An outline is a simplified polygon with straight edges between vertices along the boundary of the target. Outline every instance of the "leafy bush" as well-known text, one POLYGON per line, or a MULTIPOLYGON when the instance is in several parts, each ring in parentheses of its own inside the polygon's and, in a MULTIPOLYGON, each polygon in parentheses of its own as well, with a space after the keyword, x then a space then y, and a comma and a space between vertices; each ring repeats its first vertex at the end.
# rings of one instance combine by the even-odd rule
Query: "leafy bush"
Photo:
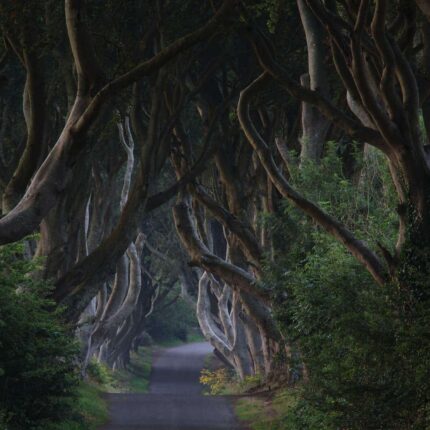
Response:
POLYGON ((104 363, 98 362, 94 357, 89 363, 87 367, 87 373, 90 378, 97 384, 102 385, 108 384, 112 382, 111 372, 112 372, 104 363))
POLYGON ((36 268, 33 262, 26 261, 23 257, 23 243, 0 247, 0 416, 8 429, 33 429, 46 428, 48 422, 63 419, 71 412, 71 403, 78 381, 75 365, 75 359, 77 348, 72 335, 61 322, 61 312, 55 309, 54 303, 49 298, 49 286, 44 282, 38 280, 32 275, 36 268))
POLYGON ((301 388, 285 388, 269 396, 243 397, 237 401, 235 410, 240 420, 246 422, 252 430, 320 430, 332 428, 330 417, 322 413, 312 409, 310 405, 300 399, 301 388))
POLYGON ((217 395, 222 393, 225 388, 231 381, 231 376, 226 368, 222 368, 212 371, 208 369, 201 370, 200 383, 208 387, 209 394, 213 395, 217 395))
POLYGON ((306 264, 297 271, 290 272, 283 286, 289 297, 278 311, 278 317, 288 338, 293 344, 305 364, 309 379, 296 419, 307 419, 306 428, 314 428, 309 425, 310 409, 326 416, 336 417, 331 428, 363 429, 426 429, 428 425, 428 397, 430 393, 430 347, 426 339, 430 322, 430 315, 428 303, 416 307, 412 312, 403 308, 401 293, 394 285, 386 291, 374 284, 366 272, 338 245, 324 236, 319 238, 312 253, 307 258, 306 264))

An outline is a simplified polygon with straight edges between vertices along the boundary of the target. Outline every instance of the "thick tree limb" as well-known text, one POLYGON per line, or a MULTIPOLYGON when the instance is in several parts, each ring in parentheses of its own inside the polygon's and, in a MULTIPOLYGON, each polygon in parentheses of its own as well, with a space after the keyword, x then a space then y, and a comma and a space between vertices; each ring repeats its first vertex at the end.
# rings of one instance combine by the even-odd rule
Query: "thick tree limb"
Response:
MULTIPOLYGON (((228 16, 235 2, 234 0, 225 0, 220 9, 208 23, 199 29, 175 41, 149 60, 144 62, 127 73, 103 87, 92 99, 87 91, 83 91, 84 83, 78 91, 74 105, 62 133, 54 147, 34 177, 25 195, 14 209, 0 220, 0 244, 16 241, 33 232, 56 202, 72 177, 72 165, 77 156, 87 143, 84 138, 84 134, 93 123, 105 102, 119 90, 125 88, 143 77, 155 72, 182 52, 211 35, 228 16)), ((75 62, 82 70, 82 76, 93 76, 89 69, 92 64, 91 60, 87 60, 90 56, 85 48, 77 46, 75 50, 75 62)), ((82 36, 75 33, 83 29, 80 24, 73 25, 69 23, 68 27, 70 44, 83 43, 82 36)), ((78 0, 70 0, 68 5, 72 7, 81 5, 78 0)), ((69 17, 79 19, 74 11, 69 17)))
POLYGON ((415 0, 415 2, 427 19, 430 23, 430 2, 427 0, 415 0))
POLYGON ((90 34, 86 24, 86 13, 85 6, 86 0, 65 0, 65 13, 67 30, 71 49, 73 55, 78 77, 78 93, 84 97, 89 95, 104 79, 104 74, 96 58, 94 48, 90 34))
POLYGON ((209 340, 216 349, 221 352, 226 359, 233 364, 232 353, 233 346, 228 341, 225 335, 216 325, 211 317, 211 307, 209 297, 209 289, 210 279, 206 272, 205 272, 199 280, 198 295, 197 305, 196 309, 198 321, 203 334, 207 340, 209 340))
POLYGON ((127 250, 127 254, 130 261, 130 267, 129 284, 126 296, 119 309, 108 318, 102 322, 103 330, 108 331, 115 327, 118 327, 120 323, 124 321, 130 315, 137 303, 141 288, 141 271, 140 264, 141 266, 140 258, 143 245, 141 235, 136 239, 136 244, 132 243, 127 250))
POLYGON ((84 132, 92 123, 100 110, 100 106, 110 97, 115 93, 122 89, 126 88, 146 76, 150 75, 161 68, 180 53, 188 49, 203 40, 209 37, 227 19, 233 8, 235 0, 225 0, 221 7, 213 17, 201 28, 177 40, 162 50, 152 58, 140 64, 128 72, 110 82, 101 89, 93 99, 84 113, 74 127, 73 132, 77 134, 84 132))
POLYGON ((367 142, 382 150, 386 150, 380 134, 376 131, 367 127, 363 127, 360 123, 345 114, 322 95, 318 92, 302 86, 293 81, 289 76, 270 54, 270 50, 260 37, 255 35, 251 35, 251 41, 261 67, 294 97, 305 102, 315 106, 330 120, 336 123, 339 127, 343 129, 353 138, 358 140, 367 142))
MULTIPOLYGON (((302 24, 305 34, 307 46, 308 72, 300 78, 302 86, 318 92, 326 98, 329 88, 328 76, 325 57, 326 55, 326 49, 324 45, 324 30, 318 20, 309 8, 305 0, 297 0, 298 7, 302 24)), ((302 163, 311 160, 318 163, 320 159, 330 122, 318 109, 317 107, 308 103, 303 103, 302 108, 302 118, 301 157, 302 163)))
MULTIPOLYGON (((112 232, 88 257, 77 263, 75 267, 56 282, 56 290, 54 296, 56 300, 68 306, 68 319, 75 321, 91 299, 98 291, 98 284, 96 280, 104 279, 112 274, 112 268, 124 253, 131 242, 133 235, 144 215, 165 203, 183 189, 203 171, 216 149, 216 145, 211 145, 211 133, 209 133, 202 153, 190 170, 186 172, 184 176, 167 189, 147 198, 148 177, 142 173, 147 168, 148 161, 141 160, 141 164, 147 167, 140 173, 131 191, 128 199, 117 225, 112 232)), ((154 137, 147 139, 145 144, 150 146, 157 142, 151 142, 154 137)), ((152 121, 155 121, 156 116, 152 116, 152 121)))
POLYGON ((242 245, 245 254, 257 269, 260 265, 262 256, 262 252, 254 234, 249 227, 242 222, 236 217, 220 205, 200 186, 193 187, 193 194, 212 214, 219 222, 236 235, 242 245))
POLYGON ((23 97, 23 108, 27 131, 26 145, 20 159, 17 167, 3 194, 3 213, 7 213, 14 208, 24 194, 29 183, 41 160, 44 144, 45 108, 45 101, 44 80, 38 58, 31 52, 24 50, 23 55, 24 66, 26 70, 26 79, 23 97))
POLYGON ((234 265, 231 264, 211 253, 199 238, 192 221, 189 206, 183 201, 173 207, 174 220, 177 230, 182 242, 187 249, 191 257, 191 263, 197 265, 212 274, 221 278, 231 286, 237 288, 257 297, 267 304, 271 303, 268 294, 257 287, 255 279, 247 272, 234 265))

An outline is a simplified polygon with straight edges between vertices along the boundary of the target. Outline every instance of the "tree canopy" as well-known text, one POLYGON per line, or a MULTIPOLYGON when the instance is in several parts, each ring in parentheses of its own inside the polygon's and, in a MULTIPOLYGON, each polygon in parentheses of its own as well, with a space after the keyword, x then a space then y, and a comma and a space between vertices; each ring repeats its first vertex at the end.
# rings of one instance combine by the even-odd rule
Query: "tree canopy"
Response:
POLYGON ((20 298, 47 300, 51 313, 60 316, 81 342, 79 367, 83 375, 92 357, 118 368, 127 364, 130 352, 150 329, 171 330, 170 312, 176 308, 177 318, 186 320, 187 308, 195 311, 201 330, 225 363, 242 379, 259 374, 263 381, 305 386, 290 428, 315 428, 309 422, 322 420, 328 429, 425 429, 429 421, 429 391, 428 306, 430 298, 430 7, 426 0, 252 0, 186 1, 8 0, 0 3, 0 189, 1 193, 0 244, 20 264, 41 260, 30 276, 53 287, 35 297, 9 269, 1 273, 0 316, 12 305, 24 311, 20 298), (26 252, 10 251, 19 242, 26 252))

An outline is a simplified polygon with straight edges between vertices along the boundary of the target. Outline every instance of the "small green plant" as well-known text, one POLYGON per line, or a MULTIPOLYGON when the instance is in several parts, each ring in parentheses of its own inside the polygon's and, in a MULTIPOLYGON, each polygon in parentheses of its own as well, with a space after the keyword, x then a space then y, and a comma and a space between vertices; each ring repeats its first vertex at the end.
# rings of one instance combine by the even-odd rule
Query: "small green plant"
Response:
POLYGON ((112 378, 110 369, 104 364, 99 362, 93 358, 88 365, 87 369, 87 373, 91 380, 95 382, 100 385, 104 385, 108 384, 112 382, 112 378))
MULTIPOLYGON (((290 415, 296 406, 299 398, 298 394, 300 390, 293 388, 288 388, 268 396, 245 397, 237 401, 235 410, 237 415, 240 420, 247 423, 252 430, 295 430, 298 428, 288 421, 290 415)), ((319 430, 326 429, 323 427, 318 427, 319 430)), ((302 427, 307 430, 311 429, 307 427, 302 427)))
POLYGON ((246 392, 252 389, 253 388, 260 386, 262 384, 263 380, 262 376, 258 374, 254 375, 251 375, 245 376, 244 380, 239 382, 239 388, 241 392, 246 392))

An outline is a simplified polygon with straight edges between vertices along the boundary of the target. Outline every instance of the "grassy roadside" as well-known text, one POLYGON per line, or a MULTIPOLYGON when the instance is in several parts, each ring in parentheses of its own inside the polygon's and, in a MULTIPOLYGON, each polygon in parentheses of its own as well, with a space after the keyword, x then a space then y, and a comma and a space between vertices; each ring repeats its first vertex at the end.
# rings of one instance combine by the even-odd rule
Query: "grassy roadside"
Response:
POLYGON ((136 352, 132 352, 130 362, 125 369, 116 370, 112 370, 105 365, 94 361, 90 363, 88 370, 88 374, 90 382, 104 392, 109 393, 123 393, 127 392, 144 393, 148 391, 149 387, 149 377, 151 371, 154 347, 142 347, 136 352))
POLYGON ((131 353, 131 360, 126 369, 112 370, 105 365, 95 361, 91 362, 88 368, 88 380, 82 382, 78 390, 75 411, 76 409, 76 418, 54 425, 48 427, 43 430, 96 430, 108 420, 108 409, 107 404, 103 396, 104 393, 144 393, 148 392, 149 386, 149 381, 152 365, 153 355, 157 348, 173 347, 189 343, 204 341, 202 337, 197 335, 193 335, 188 337, 187 342, 176 339, 159 342, 155 345, 146 347, 140 347, 138 351, 131 353))
POLYGON ((249 430, 286 430, 292 428, 296 429, 297 426, 291 427, 290 415, 297 405, 300 397, 300 388, 278 388, 273 390, 269 390, 263 385, 260 376, 250 376, 241 381, 228 369, 218 360, 210 355, 205 362, 205 367, 201 373, 200 381, 205 387, 204 393, 207 395, 216 395, 233 396, 236 416, 249 430))
POLYGON ((235 411, 238 419, 244 423, 252 430, 286 430, 290 428, 287 423, 289 412, 296 406, 298 397, 298 390, 291 388, 287 388, 268 395, 260 396, 251 396, 238 399, 235 405, 235 411))
POLYGON ((88 370, 88 380, 82 381, 77 391, 77 398, 74 402, 75 418, 54 425, 48 426, 43 430, 96 430, 106 422, 108 421, 108 406, 103 396, 104 393, 123 393, 127 392, 144 393, 148 391, 149 385, 149 379, 152 363, 153 351, 153 347, 142 347, 135 353, 131 353, 131 361, 126 369, 116 370, 112 370, 103 364, 95 362, 90 363, 88 370))
POLYGON ((71 419, 51 426, 47 426, 45 430, 95 430, 105 423, 108 419, 108 410, 107 405, 102 396, 102 392, 99 387, 93 385, 87 382, 82 382, 78 389, 76 403, 74 408, 76 412, 76 416, 73 420, 71 419))

